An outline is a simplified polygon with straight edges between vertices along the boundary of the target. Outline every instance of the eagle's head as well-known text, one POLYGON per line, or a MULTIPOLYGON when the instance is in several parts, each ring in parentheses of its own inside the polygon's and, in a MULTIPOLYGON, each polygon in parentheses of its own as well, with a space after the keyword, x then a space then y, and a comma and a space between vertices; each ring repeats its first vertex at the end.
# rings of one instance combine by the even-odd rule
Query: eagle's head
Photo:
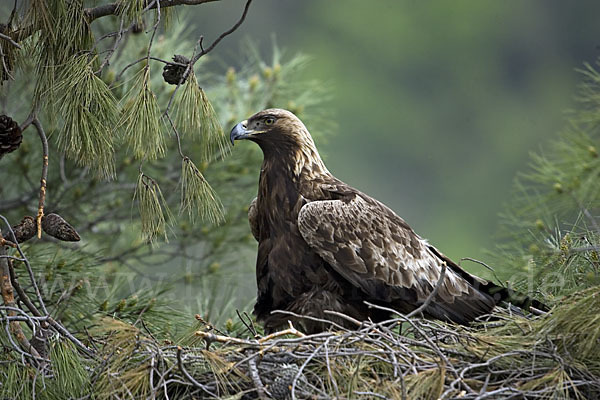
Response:
POLYGON ((322 174, 329 174, 320 157, 310 133, 300 119, 289 111, 281 109, 267 109, 257 113, 233 127, 230 134, 230 139, 233 145, 235 140, 247 139, 257 143, 262 149, 266 165, 284 163, 287 169, 298 177, 303 171, 312 177, 322 174))
POLYGON ((232 144, 237 140, 247 139, 255 142, 262 148, 266 155, 269 153, 279 154, 291 151, 296 151, 301 148, 316 148, 311 136, 307 129, 300 119, 290 112, 282 109, 267 109, 257 113, 233 127, 230 134, 230 139, 232 144))

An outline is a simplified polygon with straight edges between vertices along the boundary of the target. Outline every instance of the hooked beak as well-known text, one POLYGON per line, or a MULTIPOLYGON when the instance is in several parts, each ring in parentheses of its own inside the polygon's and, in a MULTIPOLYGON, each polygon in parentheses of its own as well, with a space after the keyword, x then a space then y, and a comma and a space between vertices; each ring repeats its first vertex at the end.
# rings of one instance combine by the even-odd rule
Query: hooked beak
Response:
POLYGON ((230 134, 230 140, 233 146, 235 140, 240 140, 249 138, 254 131, 252 130, 248 130, 247 127, 247 120, 244 120, 233 127, 230 134))

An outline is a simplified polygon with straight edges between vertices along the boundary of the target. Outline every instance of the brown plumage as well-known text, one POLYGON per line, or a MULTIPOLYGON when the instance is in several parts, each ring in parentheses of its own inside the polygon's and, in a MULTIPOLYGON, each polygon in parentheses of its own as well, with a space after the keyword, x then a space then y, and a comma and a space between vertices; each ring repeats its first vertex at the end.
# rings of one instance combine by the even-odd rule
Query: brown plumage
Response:
MULTIPOLYGON (((252 233, 258 242, 256 273, 258 294, 254 312, 268 332, 286 325, 291 316, 271 312, 275 310, 285 310, 312 317, 332 319, 324 310, 341 312, 358 320, 380 320, 388 318, 389 314, 365 305, 366 301, 407 313, 419 307, 433 291, 445 262, 447 266, 444 279, 436 294, 424 311, 425 316, 464 324, 490 311, 510 294, 507 290, 467 273, 415 233, 406 222, 385 205, 334 177, 326 168, 306 127, 293 113, 279 109, 267 109, 236 125, 231 132, 231 140, 247 139, 256 142, 264 153, 257 196, 251 204, 248 214, 252 233)), ((329 326, 305 319, 299 322, 307 332, 317 332, 329 326)), ((337 319, 338 323, 348 326, 347 320, 337 319)))

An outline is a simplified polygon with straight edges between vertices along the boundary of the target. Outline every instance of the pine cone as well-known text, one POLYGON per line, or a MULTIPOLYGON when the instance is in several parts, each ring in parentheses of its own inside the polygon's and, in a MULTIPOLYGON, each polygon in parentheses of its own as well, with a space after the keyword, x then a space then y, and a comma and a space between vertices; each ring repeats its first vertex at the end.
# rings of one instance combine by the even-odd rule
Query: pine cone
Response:
POLYGON ((5 154, 12 152, 18 148, 22 141, 22 133, 20 128, 18 124, 11 118, 5 115, 0 115, 0 159, 5 154))
POLYGON ((143 32, 145 28, 145 24, 143 20, 138 21, 140 22, 136 22, 132 24, 131 30, 133 34, 138 34, 143 32))
POLYGON ((42 228, 47 234, 56 238, 63 241, 79 241, 80 237, 74 228, 59 215, 54 213, 46 214, 42 219, 42 228))
POLYGON ((49 353, 48 342, 51 336, 52 336, 51 332, 47 329, 38 329, 35 335, 30 339, 30 343, 32 347, 34 347, 42 358, 48 358, 49 353))
MULTIPOLYGON (((187 68, 183 66, 171 64, 167 64, 163 69, 163 77, 166 82, 173 85, 177 85, 183 76, 187 68)), ((178 55, 173 56, 173 61, 179 64, 187 64, 191 61, 184 56, 178 55)), ((182 82, 183 83, 187 79, 186 75, 182 82)))
MULTIPOLYGON (((278 374, 274 381, 269 387, 269 391, 274 399, 279 400, 286 400, 291 398, 291 389, 294 379, 300 370, 296 364, 283 364, 278 371, 278 374)), ((303 374, 301 374, 296 384, 305 382, 305 378, 303 374)))
MULTIPOLYGON (((14 234, 18 243, 22 243, 32 238, 36 235, 37 231, 37 226, 36 221, 33 217, 29 216, 25 216, 18 225, 12 227, 14 234)), ((3 236, 12 240, 14 239, 7 233, 5 236, 3 232, 3 236)))

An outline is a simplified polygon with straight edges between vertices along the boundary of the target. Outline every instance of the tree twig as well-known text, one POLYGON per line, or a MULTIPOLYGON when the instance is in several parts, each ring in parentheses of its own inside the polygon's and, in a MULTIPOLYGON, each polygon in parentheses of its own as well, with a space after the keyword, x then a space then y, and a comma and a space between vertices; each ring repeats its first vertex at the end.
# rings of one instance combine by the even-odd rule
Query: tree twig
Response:
MULTIPOLYGON (((246 18, 252 0, 247 0, 242 14, 239 20, 228 30, 222 33, 209 47, 205 49, 202 44, 204 39, 202 35, 197 43, 201 50, 201 51, 193 56, 188 64, 186 69, 172 94, 169 100, 165 113, 169 111, 176 94, 179 88, 188 75, 193 72, 193 66, 201 57, 207 54, 215 48, 221 40, 239 28, 246 18)), ((196 53, 196 49, 194 49, 194 53, 196 53)))
POLYGON ((410 318, 423 312, 429 305, 433 299, 437 294, 444 280, 447 267, 447 263, 443 261, 442 269, 438 280, 432 292, 428 296, 424 302, 417 308, 405 316, 408 318, 410 318))
POLYGON ((242 15, 238 21, 228 30, 224 32, 206 49, 202 48, 201 52, 192 59, 191 62, 192 66, 200 58, 205 55, 211 51, 217 46, 219 42, 239 28, 244 21, 247 15, 252 0, 247 0, 242 15))
POLYGON ((22 47, 9 36, 2 33, 0 33, 0 39, 2 39, 8 42, 15 47, 19 49, 22 49, 22 47))
POLYGON ((43 153, 42 166, 42 170, 40 183, 38 210, 36 219, 37 225, 37 237, 41 239, 42 225, 42 219, 44 215, 44 206, 46 197, 46 193, 48 169, 48 143, 46 135, 42 126, 36 116, 32 121, 32 123, 35 127, 41 140, 43 153))
POLYGON ((266 390, 261 380, 256 363, 255 357, 253 357, 248 360, 248 364, 250 376, 257 391, 259 399, 264 400, 268 399, 266 390))
POLYGON ((297 337, 305 337, 305 335, 294 327, 291 321, 288 321, 289 327, 289 328, 281 331, 275 332, 264 337, 259 339, 258 342, 261 343, 268 341, 281 336, 289 335, 293 335, 297 337))
MULTIPOLYGON (((118 13, 120 2, 116 2, 114 3, 106 4, 102 5, 92 8, 88 8, 84 10, 84 12, 90 22, 102 17, 110 15, 117 15, 118 13)), ((218 1, 220 0, 161 0, 159 6, 162 8, 164 8, 181 5, 198 5, 211 2, 218 1)), ((147 8, 152 10, 158 6, 155 4, 147 8)))
POLYGON ((212 397, 217 398, 218 396, 213 393, 204 385, 203 385, 193 378, 185 368, 183 363, 182 354, 182 347, 178 345, 177 350, 177 360, 178 366, 180 370, 186 379, 196 387, 201 389, 212 397))
POLYGON ((11 282, 19 297, 19 300, 23 302, 33 315, 37 317, 42 317, 42 315, 35 305, 33 303, 29 297, 21 287, 19 283, 12 264, 12 260, 9 260, 8 263, 9 271, 11 279, 11 282))

